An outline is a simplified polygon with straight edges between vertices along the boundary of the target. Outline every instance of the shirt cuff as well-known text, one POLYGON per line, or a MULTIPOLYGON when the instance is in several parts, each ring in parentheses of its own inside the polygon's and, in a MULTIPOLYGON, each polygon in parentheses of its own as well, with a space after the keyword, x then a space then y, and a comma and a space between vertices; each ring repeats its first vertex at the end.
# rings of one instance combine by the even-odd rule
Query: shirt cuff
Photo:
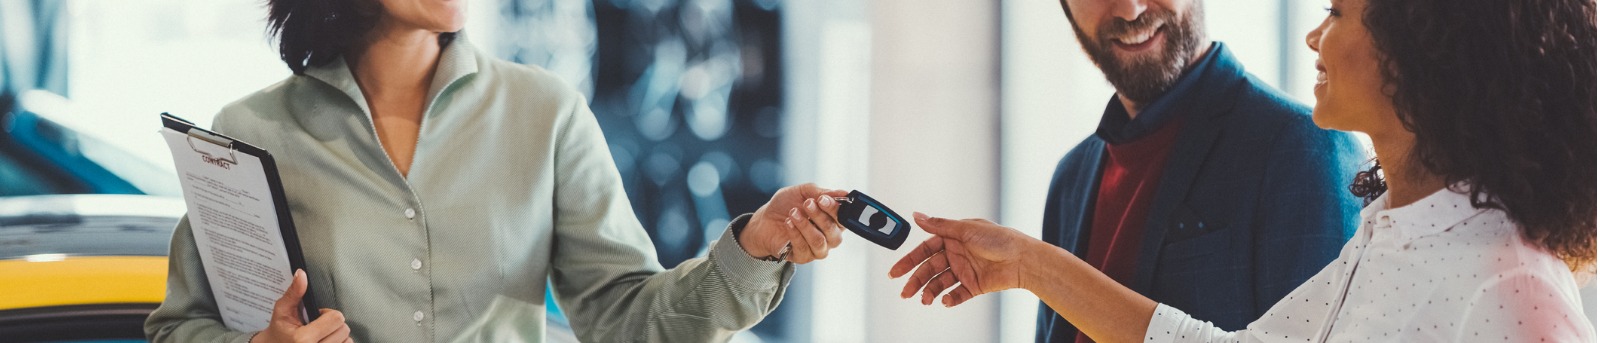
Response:
POLYGON ((709 254, 709 260, 726 273, 727 277, 746 290, 759 290, 772 288, 780 286, 785 275, 793 272, 792 264, 785 261, 763 261, 750 256, 739 244, 733 236, 734 228, 738 227, 743 228, 749 221, 752 214, 744 214, 732 220, 728 227, 717 241, 713 242, 709 254))
POLYGON ((1177 342, 1182 325, 1186 321, 1191 319, 1186 313, 1171 307, 1164 304, 1158 303, 1148 325, 1143 342, 1177 342))

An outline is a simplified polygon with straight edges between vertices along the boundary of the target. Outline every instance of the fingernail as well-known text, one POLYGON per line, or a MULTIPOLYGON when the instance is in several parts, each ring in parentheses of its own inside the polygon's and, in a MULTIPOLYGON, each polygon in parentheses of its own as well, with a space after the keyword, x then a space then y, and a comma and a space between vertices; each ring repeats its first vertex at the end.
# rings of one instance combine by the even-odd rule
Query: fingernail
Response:
POLYGON ((820 202, 825 206, 832 206, 834 201, 831 196, 824 195, 820 197, 820 202))
POLYGON ((920 212, 914 212, 914 214, 913 215, 915 219, 920 220, 927 220, 931 218, 927 215, 920 212))
POLYGON ((799 212, 798 209, 794 208, 792 208, 790 212, 790 215, 793 216, 798 216, 799 212))

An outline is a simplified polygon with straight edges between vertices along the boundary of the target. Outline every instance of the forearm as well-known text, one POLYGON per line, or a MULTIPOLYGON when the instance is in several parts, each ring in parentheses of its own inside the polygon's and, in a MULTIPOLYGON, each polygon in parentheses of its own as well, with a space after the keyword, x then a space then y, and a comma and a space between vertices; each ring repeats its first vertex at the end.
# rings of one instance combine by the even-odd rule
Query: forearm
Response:
MULTIPOLYGON (((735 332, 752 326, 776 307, 793 272, 793 267, 787 263, 759 261, 744 253, 727 232, 709 248, 708 256, 688 260, 671 269, 643 274, 637 271, 621 273, 617 270, 561 272, 554 280, 560 296, 573 298, 564 300, 580 338, 586 341, 723 341, 735 332), (618 277, 600 279, 584 279, 597 274, 612 274, 618 277)), ((585 258, 592 256, 595 249, 588 249, 591 253, 571 256, 585 258)), ((622 249, 625 245, 608 245, 608 249, 622 249)))
POLYGON ((1030 246, 1031 256, 1038 256, 1023 271, 1022 286, 1036 295, 1048 306, 1091 338, 1103 342, 1139 342, 1143 340, 1147 327, 1156 308, 1157 303, 1122 285, 1067 251, 1042 242, 1030 246))

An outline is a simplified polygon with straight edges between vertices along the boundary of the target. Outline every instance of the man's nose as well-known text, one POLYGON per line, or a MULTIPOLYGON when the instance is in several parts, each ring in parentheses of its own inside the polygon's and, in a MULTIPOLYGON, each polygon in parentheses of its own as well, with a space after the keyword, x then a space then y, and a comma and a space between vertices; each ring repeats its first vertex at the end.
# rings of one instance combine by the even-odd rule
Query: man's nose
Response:
POLYGON ((1149 5, 1147 0, 1112 0, 1112 15, 1117 17, 1125 21, 1134 21, 1146 11, 1149 5))

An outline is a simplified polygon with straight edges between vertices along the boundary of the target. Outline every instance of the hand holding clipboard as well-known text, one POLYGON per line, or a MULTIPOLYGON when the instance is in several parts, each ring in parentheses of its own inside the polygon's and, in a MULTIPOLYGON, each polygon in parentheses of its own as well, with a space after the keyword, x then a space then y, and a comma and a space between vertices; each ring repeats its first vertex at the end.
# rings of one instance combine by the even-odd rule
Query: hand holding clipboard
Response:
MULTIPOLYGON (((280 299, 297 294, 299 306, 295 310, 300 324, 315 321, 319 313, 305 309, 317 309, 304 275, 294 271, 307 269, 274 159, 267 151, 244 142, 196 127, 192 123, 172 115, 162 113, 163 133, 172 152, 188 210, 188 218, 210 287, 223 323, 230 329, 240 331, 261 331, 269 327, 280 299)), ((338 326, 343 326, 342 316, 337 316, 338 326)))

